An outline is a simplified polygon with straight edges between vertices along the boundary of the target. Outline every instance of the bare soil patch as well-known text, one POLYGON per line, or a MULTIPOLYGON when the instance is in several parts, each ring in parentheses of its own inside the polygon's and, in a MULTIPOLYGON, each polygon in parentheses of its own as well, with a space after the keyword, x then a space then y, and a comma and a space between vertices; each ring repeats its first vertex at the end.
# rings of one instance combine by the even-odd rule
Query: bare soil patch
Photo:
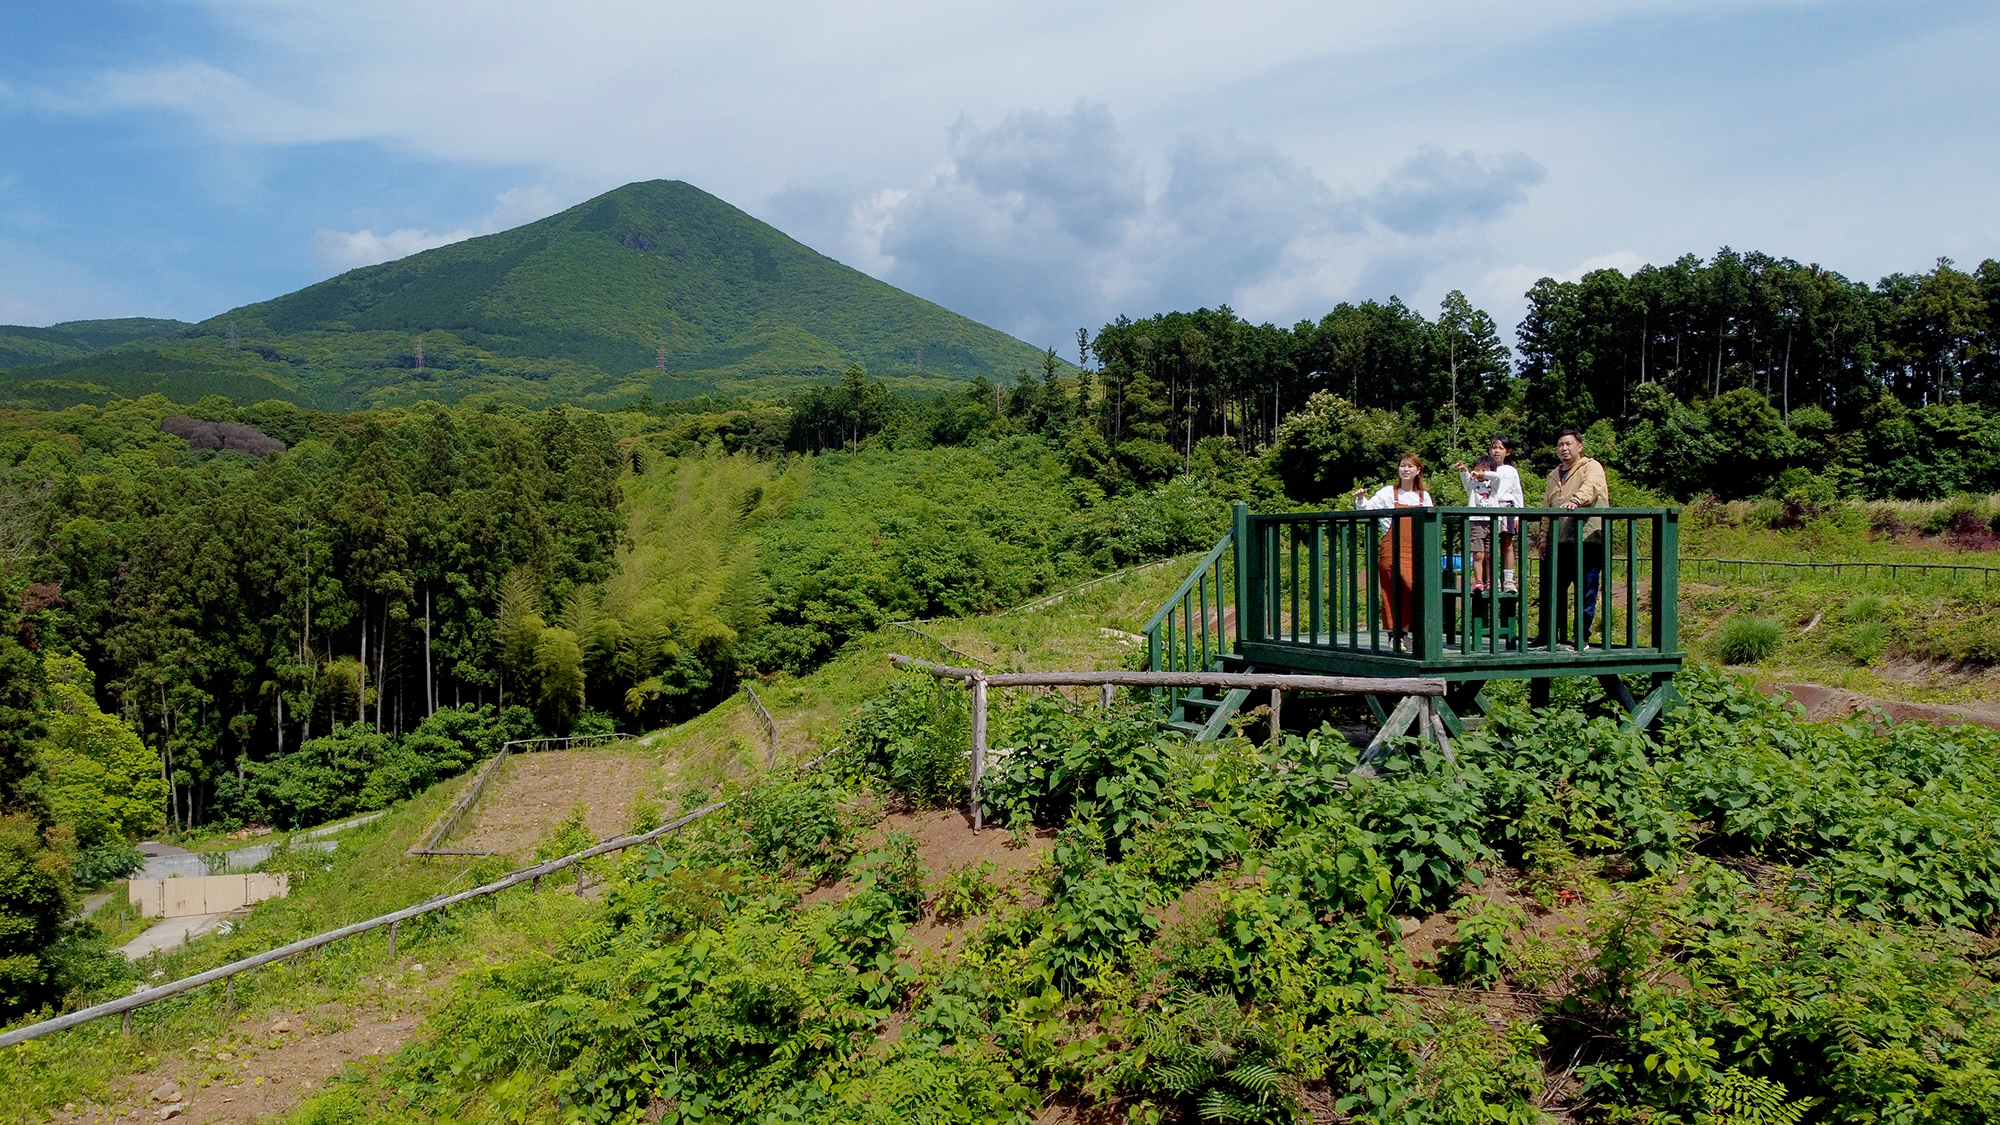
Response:
POLYGON ((1899 701, 1810 683, 1761 681, 1760 688, 1768 692, 1786 692, 1805 708, 1808 718, 1817 721, 1842 719, 1871 708, 1880 708, 1883 713, 1899 722, 1917 720, 1943 725, 1972 723, 2000 730, 2000 709, 1977 708, 1956 704, 1933 704, 1899 701))
POLYGON ((446 846, 456 849, 493 851, 516 857, 526 853, 579 803, 587 806, 586 822, 592 835, 600 839, 624 831, 633 798, 656 789, 660 767, 657 760, 643 752, 596 748, 592 750, 550 751, 512 756, 503 764, 499 775, 470 810, 467 821, 446 846))
POLYGON ((426 988, 443 987, 450 974, 432 982, 399 977, 397 989, 355 1011, 334 1003, 308 1012, 280 1010, 232 1028, 231 1041, 163 1055, 151 1069, 116 1081, 103 1100, 54 1111, 50 1120, 61 1123, 148 1122, 168 1119, 202 1125, 267 1121, 291 1111, 355 1061, 392 1054, 415 1036, 424 1016, 403 1004, 424 996, 426 988), (182 1108, 165 1119, 160 1115, 175 1104, 182 1108))
MULTIPOLYGON (((1025 891, 1025 877, 1053 851, 1054 830, 1037 829, 1018 845, 1008 830, 988 827, 974 834, 969 813, 954 809, 890 814, 862 835, 858 845, 861 855, 879 846, 893 831, 910 833, 916 845, 920 865, 929 870, 933 888, 952 870, 989 861, 996 868, 989 877, 990 883, 1009 885, 1019 900, 1032 905, 1041 901, 1025 891)), ((961 948, 982 919, 978 916, 943 923, 927 913, 906 930, 903 946, 907 956, 947 955, 961 948)), ((845 877, 810 892, 803 900, 805 906, 841 901, 853 890, 853 880, 845 877)))

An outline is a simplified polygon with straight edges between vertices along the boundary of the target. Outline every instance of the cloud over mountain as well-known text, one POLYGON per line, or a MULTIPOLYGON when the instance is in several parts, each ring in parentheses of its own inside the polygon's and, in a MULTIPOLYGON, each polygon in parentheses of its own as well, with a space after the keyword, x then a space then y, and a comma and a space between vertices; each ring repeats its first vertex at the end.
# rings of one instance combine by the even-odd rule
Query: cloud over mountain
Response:
POLYGON ((1137 309, 1232 303, 1250 315, 1281 320, 1324 312, 1377 257, 1420 258, 1429 240, 1455 243, 1524 202, 1546 172, 1527 154, 1458 152, 1422 146, 1377 183, 1364 189, 1336 185, 1271 142, 1210 121, 1187 127, 1156 154, 1137 150, 1103 104, 1079 100, 1066 114, 1022 109, 985 128, 963 118, 949 131, 942 159, 914 184, 850 194, 796 187, 773 198, 776 219, 816 244, 899 285, 1032 340, 1065 339, 1073 328, 1137 309))

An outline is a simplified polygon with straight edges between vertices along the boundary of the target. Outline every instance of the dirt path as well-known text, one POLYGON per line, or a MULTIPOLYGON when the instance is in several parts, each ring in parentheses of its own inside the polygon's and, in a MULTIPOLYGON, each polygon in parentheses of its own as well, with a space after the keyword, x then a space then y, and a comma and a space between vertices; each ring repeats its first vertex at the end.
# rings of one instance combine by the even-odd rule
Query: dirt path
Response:
MULTIPOLYGON (((2000 730, 2000 709, 1983 708, 1952 704, 1931 704, 1900 701, 1805 682, 1785 682, 1760 679, 1758 684, 1765 692, 1787 692, 1804 707, 1809 718, 1816 721, 1840 719, 1872 707, 1879 707, 1886 714, 1898 721, 1918 720, 1940 725, 1972 723, 2000 730)), ((1732 669, 1747 672, 1751 669, 1732 669)))
POLYGON ((515 857, 526 853, 579 803, 588 806, 586 821, 593 836, 601 839, 625 831, 634 797, 656 793, 662 769, 658 760, 642 751, 605 749, 543 752, 509 757, 492 783, 470 811, 466 822, 445 846, 456 849, 497 851, 515 857))

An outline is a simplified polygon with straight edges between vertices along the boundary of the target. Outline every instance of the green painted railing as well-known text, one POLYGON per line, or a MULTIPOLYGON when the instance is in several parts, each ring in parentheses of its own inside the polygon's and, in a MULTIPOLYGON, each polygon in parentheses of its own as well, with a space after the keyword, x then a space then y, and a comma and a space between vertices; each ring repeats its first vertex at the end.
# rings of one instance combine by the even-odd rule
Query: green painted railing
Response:
POLYGON ((1431 508, 1256 515, 1238 503, 1233 528, 1240 607, 1235 621, 1238 646, 1261 643, 1425 662, 1456 656, 1492 658, 1624 650, 1677 653, 1678 509, 1519 509, 1431 508), (1501 590, 1501 535, 1493 534, 1486 589, 1473 590, 1468 572, 1473 536, 1499 518, 1517 526, 1518 594, 1501 590), (1572 624, 1585 618, 1583 582, 1544 582, 1546 575, 1581 574, 1593 561, 1603 568, 1589 633, 1581 636, 1572 624), (1407 614, 1392 610, 1389 601, 1403 602, 1392 564, 1409 549, 1407 614))
MULTIPOLYGON (((1235 651, 1240 588, 1234 532, 1226 532, 1141 630, 1147 644, 1149 671, 1207 671, 1225 654, 1235 651)), ((1157 695, 1170 714, 1189 689, 1164 689, 1157 695)))

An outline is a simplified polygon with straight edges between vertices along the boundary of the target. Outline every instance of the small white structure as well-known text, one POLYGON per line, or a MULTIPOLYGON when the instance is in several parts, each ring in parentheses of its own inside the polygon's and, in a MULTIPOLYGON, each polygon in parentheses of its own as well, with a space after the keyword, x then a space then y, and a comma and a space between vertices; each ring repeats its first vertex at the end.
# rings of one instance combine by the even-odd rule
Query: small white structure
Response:
POLYGON ((288 892, 288 875, 281 873, 242 874, 131 880, 128 885, 129 901, 139 907, 141 916, 170 918, 223 913, 273 898, 285 897, 288 892))

